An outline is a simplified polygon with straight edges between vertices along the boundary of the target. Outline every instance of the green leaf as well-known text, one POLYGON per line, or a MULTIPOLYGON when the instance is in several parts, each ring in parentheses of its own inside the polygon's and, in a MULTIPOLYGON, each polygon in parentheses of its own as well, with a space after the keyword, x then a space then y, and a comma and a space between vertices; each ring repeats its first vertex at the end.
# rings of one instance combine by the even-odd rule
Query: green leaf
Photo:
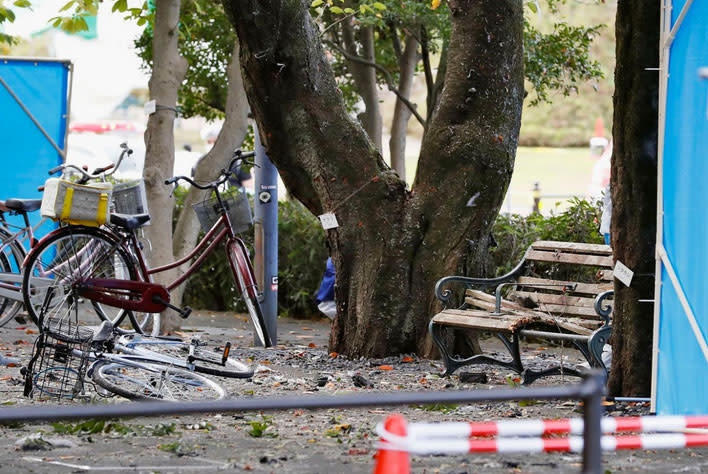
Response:
POLYGON ((536 13, 539 11, 535 2, 532 1, 527 3, 528 8, 534 13, 536 13))
POLYGON ((128 9, 127 0, 117 0, 114 4, 112 8, 112 12, 117 12, 115 11, 124 12, 128 9))
POLYGON ((355 10, 352 8, 348 7, 344 9, 344 13, 351 14, 355 13, 355 10))
POLYGON ((331 13, 339 14, 343 13, 343 9, 339 7, 335 6, 330 7, 330 9, 331 13))
POLYGON ((383 4, 379 2, 374 2, 372 5, 377 9, 382 11, 387 9, 386 5, 383 4))
POLYGON ((31 2, 28 0, 16 0, 13 4, 18 7, 21 8, 28 8, 31 6, 31 2))
POLYGON ((313 8, 315 8, 323 4, 324 3, 323 0, 315 0, 311 3, 310 7, 313 8))
POLYGON ((62 7, 59 11, 60 12, 66 11, 73 7, 74 2, 75 4, 74 0, 71 0, 63 6, 62 7))

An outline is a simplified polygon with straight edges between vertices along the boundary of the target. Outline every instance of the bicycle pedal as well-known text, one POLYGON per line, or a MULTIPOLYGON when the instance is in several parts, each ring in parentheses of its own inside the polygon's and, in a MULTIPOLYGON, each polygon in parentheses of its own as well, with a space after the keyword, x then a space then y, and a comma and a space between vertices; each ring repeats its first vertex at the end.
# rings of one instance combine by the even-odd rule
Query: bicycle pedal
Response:
POLYGON ((186 306, 181 310, 177 310, 178 314, 184 319, 188 318, 192 311, 192 308, 188 306, 186 306))
POLYGON ((222 360, 221 365, 225 365, 228 359, 231 347, 231 342, 226 342, 223 353, 222 354, 222 360))

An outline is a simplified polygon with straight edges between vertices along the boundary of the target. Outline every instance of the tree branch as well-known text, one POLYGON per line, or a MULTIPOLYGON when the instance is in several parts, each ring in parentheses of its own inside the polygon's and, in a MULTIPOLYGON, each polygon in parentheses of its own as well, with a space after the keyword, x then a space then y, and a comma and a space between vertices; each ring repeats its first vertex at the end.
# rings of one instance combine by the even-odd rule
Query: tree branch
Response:
POLYGON ((418 113, 416 105, 410 102, 393 84, 392 78, 389 72, 382 66, 376 63, 363 59, 360 57, 349 53, 332 42, 326 41, 327 44, 341 54, 347 59, 373 68, 380 72, 383 76, 389 90, 395 94, 410 110, 412 114, 416 117, 423 127, 426 127, 426 120, 418 113))
POLYGON ((433 106, 435 102, 434 93, 434 82, 430 60, 430 54, 428 46, 428 35, 425 27, 421 25, 421 34, 420 39, 422 59, 423 62, 427 93, 427 117, 431 116, 433 106))
POLYGON ((398 36, 395 24, 393 22, 389 22, 389 27, 391 31, 392 41, 393 48, 399 63, 402 61, 403 54, 401 45, 400 40, 398 36))

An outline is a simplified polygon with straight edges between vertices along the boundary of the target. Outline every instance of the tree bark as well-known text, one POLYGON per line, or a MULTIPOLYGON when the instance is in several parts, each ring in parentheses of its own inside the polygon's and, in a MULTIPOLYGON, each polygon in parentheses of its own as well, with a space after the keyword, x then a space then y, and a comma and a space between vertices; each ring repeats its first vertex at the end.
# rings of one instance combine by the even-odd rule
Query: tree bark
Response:
POLYGON ((308 2, 293 0, 222 0, 241 42, 241 59, 247 95, 268 152, 291 193, 317 215, 333 211, 340 226, 327 232, 338 277, 335 292, 338 313, 331 330, 330 349, 347 355, 375 357, 428 350, 427 324, 434 311, 434 283, 440 276, 459 272, 465 253, 485 250, 486 239, 510 181, 518 137, 523 96, 522 7, 521 0, 451 0, 450 5, 453 28, 445 89, 428 126, 416 179, 410 193, 402 180, 388 168, 359 125, 348 116, 320 42, 318 31, 308 12, 308 2))
MULTIPOLYGON (((199 161, 195 169, 194 179, 198 182, 206 182, 215 179, 219 170, 227 167, 232 157, 232 153, 244 140, 248 127, 248 104, 243 86, 239 58, 239 47, 236 41, 227 71, 228 89, 225 108, 225 120, 212 149, 203 157, 199 161)), ((185 198, 182 212, 179 217, 173 233, 173 254, 177 257, 182 257, 190 252, 194 247, 197 241, 200 229, 200 225, 195 213, 191 209, 193 205, 202 201, 207 198, 207 192, 191 187, 185 198)), ((175 305, 181 305, 181 299, 185 285, 182 285, 170 294, 175 305)), ((180 268, 182 274, 186 268, 180 268)))
MULTIPOLYGON (((156 0, 153 42, 153 69, 149 84, 150 98, 156 101, 157 110, 149 118, 145 134, 146 152, 144 171, 147 198, 152 210, 151 217, 151 226, 145 227, 145 234, 150 243, 146 250, 146 256, 152 267, 172 260, 172 216, 173 202, 169 195, 170 189, 164 185, 164 180, 172 176, 174 160, 174 135, 173 131, 178 91, 187 69, 187 62, 179 55, 178 48, 180 0, 156 0)), ((161 323, 163 331, 168 331, 178 326, 171 311, 167 311, 161 323)), ((175 272, 166 272, 157 277, 156 282, 165 283, 174 278, 175 272)))
POLYGON ((646 0, 640 3, 624 1, 618 2, 616 22, 616 58, 613 133, 614 144, 611 168, 611 185, 613 209, 611 228, 611 242, 615 259, 622 262, 636 273, 629 288, 616 280, 612 338, 613 357, 609 388, 611 394, 629 396, 649 396, 651 376, 651 352, 653 321, 653 305, 638 300, 653 300, 656 226, 658 104, 659 73, 655 70, 659 63, 660 10, 655 3, 646 0))
MULTIPOLYGON (((365 105, 365 111, 360 114, 360 119, 363 126, 378 151, 382 150, 382 121, 379 104, 379 94, 375 69, 359 62, 348 60, 348 67, 352 74, 359 93, 365 105)), ((348 53, 360 57, 367 62, 376 62, 373 27, 361 27, 355 32, 351 22, 342 22, 342 29, 345 46, 348 53), (357 39, 361 46, 361 51, 357 47, 357 39)))
MULTIPOLYGON (((391 136, 389 142, 389 147, 391 159, 391 166, 398 174, 402 180, 406 181, 406 171, 405 154, 407 134, 407 126, 412 113, 408 107, 399 99, 397 99, 395 105, 393 118, 391 128, 391 136)), ((419 57, 417 50, 418 42, 413 36, 407 36, 399 64, 400 77, 398 87, 399 92, 407 98, 410 98, 415 69, 419 57)))

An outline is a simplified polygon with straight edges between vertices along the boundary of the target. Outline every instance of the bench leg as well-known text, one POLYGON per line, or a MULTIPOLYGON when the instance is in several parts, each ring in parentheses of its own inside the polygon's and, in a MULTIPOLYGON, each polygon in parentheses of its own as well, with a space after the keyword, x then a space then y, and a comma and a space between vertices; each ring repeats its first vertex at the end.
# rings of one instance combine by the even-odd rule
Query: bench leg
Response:
POLYGON ((459 368, 467 365, 478 364, 490 364, 504 367, 517 372, 521 373, 522 368, 520 362, 518 347, 518 340, 516 340, 516 356, 514 356, 514 338, 510 341, 506 340, 501 334, 499 336, 513 357, 513 361, 506 361, 498 359, 482 354, 478 354, 464 359, 451 355, 447 349, 447 344, 443 337, 444 331, 443 325, 434 324, 432 320, 429 324, 429 330, 433 339, 441 354, 446 370, 442 376, 447 376, 452 374, 459 368))
POLYGON ((542 371, 537 371, 527 368, 522 372, 522 385, 529 385, 539 378, 554 375, 560 375, 578 377, 584 377, 584 374, 576 369, 559 365, 542 371))
POLYGON ((601 368, 607 373, 608 369, 602 360, 602 354, 604 345, 608 343, 611 333, 612 327, 608 325, 609 326, 604 326, 594 331, 590 337, 587 344, 589 352, 591 356, 588 360, 591 366, 601 368))

